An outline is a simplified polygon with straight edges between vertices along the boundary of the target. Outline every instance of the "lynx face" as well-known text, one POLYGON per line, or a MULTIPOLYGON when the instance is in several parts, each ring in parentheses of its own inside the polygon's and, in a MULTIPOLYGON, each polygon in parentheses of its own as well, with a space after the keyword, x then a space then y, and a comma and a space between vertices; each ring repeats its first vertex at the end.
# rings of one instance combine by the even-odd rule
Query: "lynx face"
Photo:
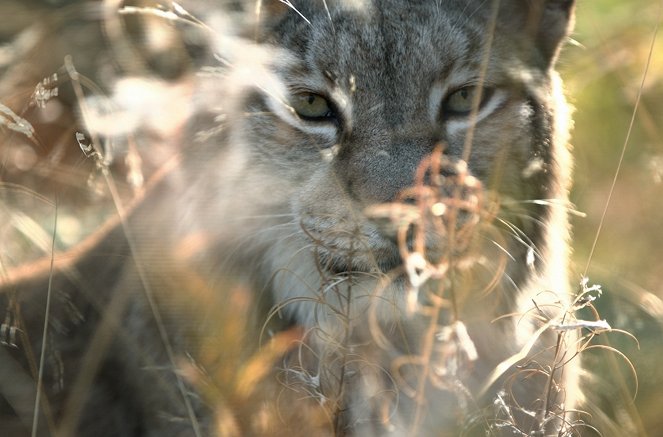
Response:
MULTIPOLYGON (((263 1, 254 9, 235 5, 205 18, 216 59, 180 87, 193 96, 186 111, 186 131, 166 127, 158 141, 133 127, 139 149, 159 152, 170 147, 179 153, 179 163, 114 230, 70 264, 55 264, 55 288, 68 297, 56 310, 62 327, 51 342, 69 352, 58 356, 64 377, 56 371, 49 378, 67 380, 102 325, 115 334, 80 415, 67 415, 68 381, 50 393, 57 404, 55 422, 65 430, 115 433, 95 428, 95 418, 102 409, 137 435, 184 435, 237 429, 236 435, 270 435, 280 433, 335 435, 437 435, 464 427, 472 433, 487 425, 495 435, 514 432, 567 435, 564 408, 573 409, 576 371, 572 366, 548 379, 545 370, 555 362, 555 334, 544 326, 566 309, 566 190, 568 185, 567 112, 553 64, 571 23, 573 1, 352 1, 263 1), (203 367, 209 351, 186 338, 222 312, 235 293, 224 281, 241 284, 251 297, 250 325, 242 340, 249 351, 278 343, 293 332, 303 332, 259 373, 265 388, 258 399, 234 393, 218 405, 205 405, 205 386, 180 379, 180 363, 190 360, 203 367), (193 317, 178 306, 194 285, 172 279, 185 270, 223 303, 193 317), (232 400, 251 405, 251 420, 232 422, 232 400), (300 417, 297 411, 319 405, 324 418, 300 417), (286 408, 276 400, 284 391, 293 403, 286 408), (86 316, 73 321, 70 306, 86 316), (117 378, 124 384, 120 394, 113 391, 117 378)), ((28 308, 44 296, 30 290, 18 298, 28 308)), ((36 289, 35 278, 8 284, 16 290, 36 289)), ((25 331, 38 332, 40 318, 35 315, 25 331)), ((84 113, 87 130, 105 136, 84 113)), ((246 368, 232 357, 224 370, 246 368)))
MULTIPOLYGON (((243 70, 241 57, 229 53, 229 67, 211 80, 239 83, 237 88, 221 91, 218 99, 224 102, 226 123, 223 137, 209 139, 206 149, 221 141, 224 152, 212 164, 221 180, 213 190, 222 207, 201 206, 203 221, 213 222, 230 214, 239 217, 262 213, 266 221, 233 220, 249 228, 262 229, 256 242, 266 255, 254 250, 249 257, 259 253, 266 278, 275 275, 274 284, 290 275, 311 278, 315 295, 320 270, 332 275, 351 272, 369 277, 396 270, 404 262, 393 232, 385 232, 379 220, 366 214, 374 206, 402 200, 405 192, 417 183, 415 175, 425 160, 439 147, 448 165, 465 161, 469 174, 480 182, 488 197, 498 202, 509 262, 506 273, 514 283, 510 294, 516 295, 537 269, 545 273, 559 263, 544 259, 550 251, 560 252, 547 241, 552 225, 564 240, 564 215, 545 200, 564 203, 568 162, 564 126, 566 117, 552 65, 570 13, 568 5, 550 2, 540 10, 514 1, 504 3, 492 22, 490 8, 475 3, 397 2, 340 2, 307 2, 262 10, 258 47, 265 57, 243 70), (549 27, 540 29, 537 20, 549 27)), ((312 294, 297 284, 273 285, 277 300, 312 294)), ((425 247, 444 251, 444 237, 428 230, 425 247)), ((310 319, 311 309, 301 309, 295 319, 310 319)), ((562 269, 551 274, 561 278, 562 269)), ((209 185, 207 174, 201 184, 209 185)))

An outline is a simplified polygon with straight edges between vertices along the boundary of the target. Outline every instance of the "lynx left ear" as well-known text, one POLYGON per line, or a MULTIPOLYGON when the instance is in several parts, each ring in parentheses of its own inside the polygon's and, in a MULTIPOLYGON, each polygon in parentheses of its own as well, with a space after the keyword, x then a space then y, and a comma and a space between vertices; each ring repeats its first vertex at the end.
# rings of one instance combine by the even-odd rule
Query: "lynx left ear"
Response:
POLYGON ((519 23, 514 23, 524 30, 528 38, 532 41, 543 57, 548 66, 554 64, 561 45, 573 27, 574 23, 574 12, 575 0, 508 0, 502 4, 506 6, 502 11, 506 20, 512 22, 515 18, 519 23))
POLYGON ((571 30, 574 24, 574 0, 534 0, 529 2, 530 6, 528 21, 529 32, 536 38, 539 47, 552 63, 556 58, 560 47, 571 30))

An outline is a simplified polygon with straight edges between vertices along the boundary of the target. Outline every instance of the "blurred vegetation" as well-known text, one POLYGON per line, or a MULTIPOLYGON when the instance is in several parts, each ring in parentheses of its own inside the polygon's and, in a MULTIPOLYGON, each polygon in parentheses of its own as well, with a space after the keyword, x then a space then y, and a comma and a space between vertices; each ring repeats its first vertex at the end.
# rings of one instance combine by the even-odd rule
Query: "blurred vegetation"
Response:
MULTIPOLYGON (((568 47, 562 61, 562 70, 570 100, 576 107, 573 140, 576 161, 575 184, 572 197, 579 210, 587 214, 587 218, 576 220, 574 236, 575 259, 581 273, 585 267, 623 147, 650 50, 652 40, 663 3, 657 0, 634 0, 630 2, 604 0, 578 3, 576 33, 572 36, 579 45, 568 47)), ((663 227, 663 78, 663 36, 660 31, 650 56, 651 60, 632 132, 614 193, 590 268, 602 269, 631 280, 659 295, 663 294, 663 285, 660 280, 663 269, 663 227)))
POLYGON ((635 384, 622 357, 602 351, 583 357, 591 375, 586 392, 606 415, 603 419, 595 413, 594 420, 605 436, 660 436, 663 428, 660 409, 663 404, 663 371, 659 363, 661 353, 663 278, 663 33, 656 28, 662 25, 663 2, 656 0, 601 0, 578 2, 576 31, 572 37, 577 44, 569 46, 563 56, 561 68, 570 100, 575 105, 573 142, 576 167, 572 199, 578 211, 585 213, 587 217, 574 219, 574 274, 577 279, 586 271, 591 281, 602 285, 605 293, 598 303, 599 313, 615 328, 623 329, 635 335, 640 343, 639 349, 634 341, 624 336, 612 335, 603 341, 624 353, 636 368, 640 387, 634 404, 635 384), (639 93, 641 97, 611 200, 610 193, 639 93), (606 217, 590 262, 590 253, 607 203, 606 217), (607 418, 614 423, 614 429, 601 423, 607 418), (648 61, 649 66, 644 84, 642 79, 648 61))

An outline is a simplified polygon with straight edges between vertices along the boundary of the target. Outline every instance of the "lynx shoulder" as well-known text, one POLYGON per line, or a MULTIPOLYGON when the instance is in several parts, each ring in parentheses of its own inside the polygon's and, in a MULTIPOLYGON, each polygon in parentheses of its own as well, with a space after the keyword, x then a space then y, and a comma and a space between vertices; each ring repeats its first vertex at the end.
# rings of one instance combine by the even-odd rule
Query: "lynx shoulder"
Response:
POLYGON ((553 329, 574 316, 567 282, 568 196, 571 162, 568 150, 568 112, 554 66, 573 21, 573 0, 431 1, 368 0, 226 2, 210 10, 206 2, 174 3, 164 7, 75 5, 88 20, 83 27, 66 15, 52 30, 25 30, 11 45, 27 44, 34 53, 53 50, 41 64, 18 54, 2 80, 3 110, 12 123, 3 139, 7 189, 7 234, 15 235, 41 201, 54 224, 44 225, 52 238, 33 259, 1 270, 0 313, 3 317, 0 380, 0 428, 25 436, 36 426, 37 435, 123 436, 372 435, 574 435, 577 369, 574 331, 553 329), (103 224, 61 249, 73 216, 78 226, 89 217, 103 224), (34 87, 24 109, 9 91, 34 87), (70 50, 82 35, 88 37, 81 56, 70 50))

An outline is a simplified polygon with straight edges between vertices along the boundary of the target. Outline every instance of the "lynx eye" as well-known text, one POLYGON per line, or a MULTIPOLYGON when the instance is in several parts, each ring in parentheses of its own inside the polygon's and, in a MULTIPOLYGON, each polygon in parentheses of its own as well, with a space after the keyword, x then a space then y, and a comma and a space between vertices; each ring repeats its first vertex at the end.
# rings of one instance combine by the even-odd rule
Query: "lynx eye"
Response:
POLYGON ((336 116, 335 115, 332 105, 324 96, 309 92, 302 92, 294 95, 291 99, 290 103, 294 110, 302 119, 312 121, 328 121, 336 116))
MULTIPOLYGON (((480 91, 480 87, 471 85, 472 86, 466 86, 456 90, 447 96, 442 106, 443 112, 446 116, 467 116, 471 111, 476 98, 476 94, 480 91)), ((482 91, 481 102, 478 104, 480 109, 487 100, 488 100, 492 92, 491 88, 484 88, 482 91)))

